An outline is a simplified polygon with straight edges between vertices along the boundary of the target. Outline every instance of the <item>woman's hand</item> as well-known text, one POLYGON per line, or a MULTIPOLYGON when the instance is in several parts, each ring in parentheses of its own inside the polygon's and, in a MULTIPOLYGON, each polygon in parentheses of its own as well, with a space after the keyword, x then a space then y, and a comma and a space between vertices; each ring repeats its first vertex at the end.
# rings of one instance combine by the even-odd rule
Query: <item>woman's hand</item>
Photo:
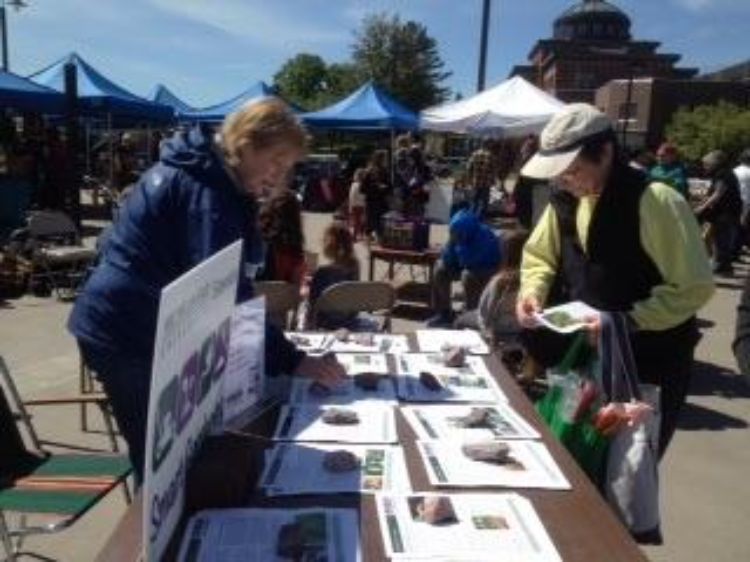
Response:
POLYGON ((533 295, 529 295, 518 300, 516 306, 516 314, 519 325, 524 328, 532 328, 538 325, 535 314, 541 312, 541 307, 537 297, 533 295))
POLYGON ((344 368, 335 358, 334 354, 327 354, 321 357, 307 356, 300 362, 293 375, 307 377, 327 387, 332 388, 344 383, 346 372, 344 368))
POLYGON ((588 316, 584 319, 585 325, 585 329, 587 333, 587 338, 591 347, 596 348, 598 347, 601 331, 601 317, 597 314, 595 315, 588 316))

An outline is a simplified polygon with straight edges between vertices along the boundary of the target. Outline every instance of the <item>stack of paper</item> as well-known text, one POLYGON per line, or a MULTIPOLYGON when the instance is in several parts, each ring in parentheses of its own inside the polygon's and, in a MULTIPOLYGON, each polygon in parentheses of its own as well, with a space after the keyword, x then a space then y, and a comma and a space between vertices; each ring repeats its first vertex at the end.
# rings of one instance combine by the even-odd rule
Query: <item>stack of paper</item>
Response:
POLYGON ((458 441, 418 441, 417 445, 432 484, 436 486, 487 487, 492 486, 518 488, 570 489, 570 485, 543 443, 530 441, 501 441, 510 448, 508 460, 501 464, 475 460, 467 456, 462 450, 464 444, 458 441))
POLYGON ((392 406, 360 403, 346 406, 286 405, 281 408, 279 419, 274 436, 275 441, 294 441, 389 444, 397 441, 394 410, 392 406), (333 408, 344 408, 355 413, 357 417, 357 424, 333 425, 322 420, 323 413, 333 408))
POLYGON ((514 493, 490 495, 464 494, 456 495, 421 493, 409 495, 384 494, 376 496, 379 522, 387 554, 394 560, 417 559, 448 561, 495 562, 553 562, 561 560, 537 514, 529 501, 514 493), (439 500, 442 520, 436 524, 429 523, 424 513, 429 513, 439 500))
POLYGON ((404 353, 410 350, 407 336, 403 335, 381 334, 371 334, 353 333, 348 335, 346 339, 341 339, 334 333, 323 334, 321 333, 285 332, 286 337, 296 345, 299 349, 313 354, 326 352, 363 353, 404 353))
POLYGON ((360 562, 361 556, 357 511, 350 509, 311 508, 307 509, 231 509, 202 511, 192 517, 184 534, 179 556, 180 562, 224 562, 228 561, 265 562, 276 560, 300 560, 342 562, 360 562))
POLYGON ((411 492, 410 482, 402 448, 395 446, 367 445, 297 444, 285 443, 276 445, 269 453, 261 480, 261 486, 270 495, 320 494, 392 492, 411 492), (359 468, 342 472, 332 472, 324 467, 325 455, 337 451, 346 451, 358 458, 359 468))

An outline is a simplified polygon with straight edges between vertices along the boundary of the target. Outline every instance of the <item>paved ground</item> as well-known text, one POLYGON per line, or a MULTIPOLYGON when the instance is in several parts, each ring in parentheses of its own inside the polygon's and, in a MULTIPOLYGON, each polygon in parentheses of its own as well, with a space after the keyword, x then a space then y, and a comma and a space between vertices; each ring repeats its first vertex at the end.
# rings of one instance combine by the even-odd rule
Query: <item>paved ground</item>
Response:
MULTIPOLYGON (((750 560, 750 491, 747 474, 750 464, 750 390, 736 373, 730 348, 739 289, 748 268, 743 265, 736 280, 722 282, 717 294, 701 314, 706 334, 698 350, 699 367, 682 423, 661 468, 663 523, 666 540, 665 546, 646 549, 647 556, 656 561, 685 562, 708 560, 715 562, 750 560)), ((72 339, 63 328, 71 305, 54 300, 28 297, 0 306, 0 354, 5 358, 24 397, 28 399, 67 395, 78 391, 78 356, 72 339)), ((58 535, 38 538, 28 541, 30 548, 51 558, 66 562, 84 562, 92 560, 117 522, 124 509, 122 494, 114 493, 102 504, 68 530, 58 535)), ((107 441, 100 432, 81 433, 77 408, 58 407, 35 412, 35 422, 43 437, 52 441, 106 449, 107 441)), ((330 217, 306 216, 306 231, 311 249, 318 248, 322 230, 330 217)), ((414 329, 415 322, 396 321, 395 330, 414 329)), ((444 240, 445 229, 436 229, 432 241, 444 240)), ((95 412, 91 417, 98 428, 102 425, 95 412)), ((362 258, 366 255, 363 248, 357 248, 362 258)))

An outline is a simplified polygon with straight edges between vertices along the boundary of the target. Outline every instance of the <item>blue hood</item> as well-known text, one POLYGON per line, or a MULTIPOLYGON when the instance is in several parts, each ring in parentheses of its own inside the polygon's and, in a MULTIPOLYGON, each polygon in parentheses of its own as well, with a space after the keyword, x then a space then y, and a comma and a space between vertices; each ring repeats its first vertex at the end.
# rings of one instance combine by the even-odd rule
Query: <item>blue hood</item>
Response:
POLYGON ((462 235, 462 239, 468 242, 476 235, 482 225, 476 214, 469 210, 463 209, 455 214, 450 221, 449 227, 451 234, 455 234, 462 235))
POLYGON ((445 265, 454 269, 485 270, 499 269, 501 261, 500 239, 489 227, 480 221, 476 214, 468 210, 462 210, 454 215, 449 226, 451 237, 443 252, 442 258, 445 265))
POLYGON ((186 131, 177 131, 172 137, 165 141, 160 153, 160 161, 168 166, 200 173, 204 173, 212 168, 216 168, 216 159, 217 151, 213 139, 214 134, 210 126, 203 124, 199 124, 186 131))

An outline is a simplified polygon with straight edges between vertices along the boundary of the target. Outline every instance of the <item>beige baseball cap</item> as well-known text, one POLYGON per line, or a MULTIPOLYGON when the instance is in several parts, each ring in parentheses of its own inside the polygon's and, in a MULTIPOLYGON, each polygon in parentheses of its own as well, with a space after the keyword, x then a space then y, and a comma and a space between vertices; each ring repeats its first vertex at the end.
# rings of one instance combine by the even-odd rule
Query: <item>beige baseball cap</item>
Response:
POLYGON ((534 178, 547 179, 557 177, 567 169, 579 153, 584 143, 594 137, 607 133, 612 130, 612 123, 606 115, 590 104, 582 103, 573 103, 565 106, 553 116, 541 133, 539 150, 525 165, 521 171, 522 175, 534 178))

